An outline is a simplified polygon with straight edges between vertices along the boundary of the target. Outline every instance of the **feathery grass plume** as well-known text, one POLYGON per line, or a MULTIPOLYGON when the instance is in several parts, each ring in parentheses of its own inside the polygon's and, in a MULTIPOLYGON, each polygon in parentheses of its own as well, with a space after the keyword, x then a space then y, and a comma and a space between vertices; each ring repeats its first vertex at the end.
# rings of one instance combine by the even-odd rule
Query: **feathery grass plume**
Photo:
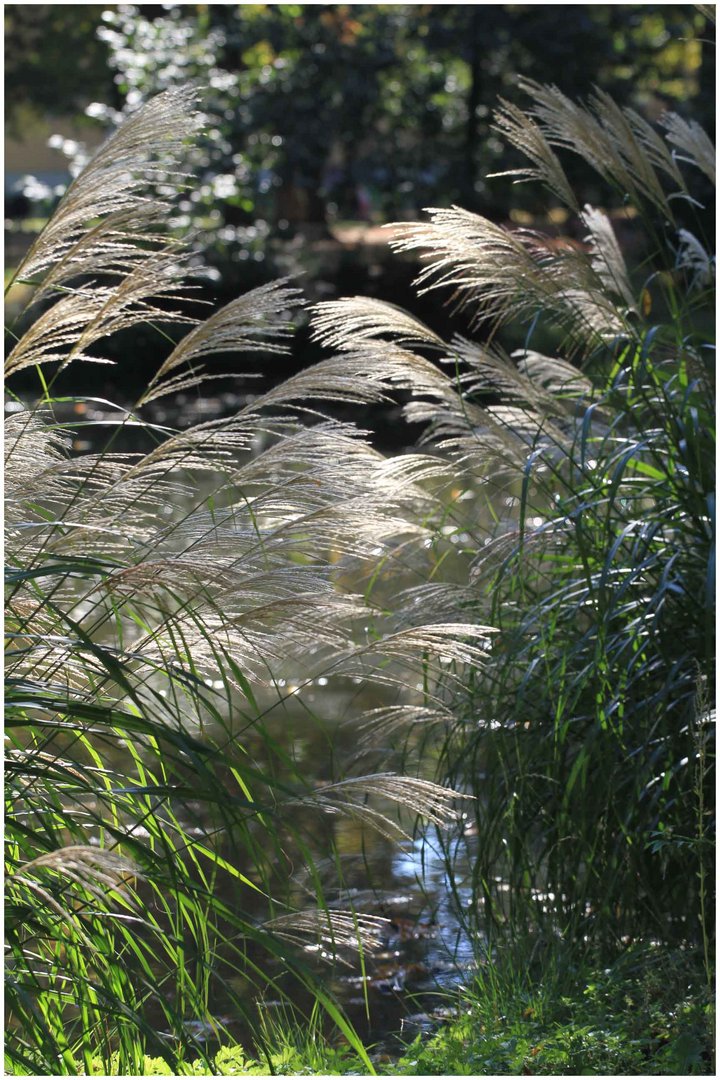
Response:
POLYGON ((428 705, 394 705, 368 710, 356 724, 361 734, 361 743, 375 748, 380 740, 391 739, 396 735, 404 733, 418 725, 426 726, 449 726, 454 721, 454 714, 449 707, 436 704, 432 706, 428 705))
POLYGON ((6 377, 31 366, 55 363, 64 368, 73 361, 109 362, 90 351, 95 342, 141 322, 173 323, 196 322, 171 302, 185 300, 187 288, 177 291, 187 277, 186 253, 162 235, 167 205, 150 189, 169 161, 174 164, 178 184, 183 180, 178 168, 186 142, 198 133, 201 119, 195 108, 196 94, 192 87, 170 89, 142 107, 107 140, 69 187, 58 207, 19 266, 9 287, 17 281, 37 285, 32 304, 42 301, 45 309, 30 325, 6 359, 6 377))
POLYGON ((523 77, 519 86, 533 99, 528 114, 537 123, 549 146, 579 154, 605 180, 624 197, 629 197, 638 207, 647 201, 670 220, 674 221, 672 210, 658 173, 658 168, 670 177, 684 191, 684 183, 671 154, 647 123, 632 110, 620 109, 605 92, 597 90, 586 107, 569 100, 556 86, 544 86, 523 77))
MULTIPOLYGON (((463 582, 431 581, 413 585, 398 592, 396 598, 399 613, 403 621, 417 623, 417 612, 421 610, 424 624, 442 624, 443 619, 458 618, 463 611, 471 611, 475 608, 476 598, 474 591, 463 582)), ((488 649, 491 642, 490 636, 496 632, 495 628, 477 626, 475 636, 480 636, 481 647, 488 649)), ((460 657, 452 657, 447 653, 443 653, 444 663, 456 662, 460 657)))
POLYGON ((421 322, 398 307, 372 298, 352 297, 333 302, 319 303, 314 308, 313 337, 331 348, 354 351, 363 343, 387 336, 401 346, 428 345, 444 350, 446 343, 421 322))
POLYGON ((568 251, 556 255, 542 234, 523 229, 510 230, 454 206, 449 209, 428 210, 430 222, 421 224, 405 223, 398 226, 390 246, 399 251, 419 250, 426 264, 416 281, 421 293, 442 287, 452 288, 457 310, 472 309, 474 327, 485 317, 500 326, 510 318, 528 320, 543 310, 565 329, 568 339, 573 345, 590 348, 605 340, 629 333, 628 323, 609 295, 599 288, 588 260, 580 253, 568 251))
POLYGON ((515 182, 530 181, 539 181, 558 197, 563 204, 576 213, 579 209, 575 196, 559 160, 537 123, 517 106, 501 98, 500 107, 494 114, 494 127, 500 135, 524 154, 533 164, 488 175, 488 178, 519 177, 515 182))
POLYGON ((648 166, 667 177, 677 189, 672 191, 668 197, 674 199, 681 195, 688 198, 687 186, 682 171, 678 166, 675 156, 670 150, 666 141, 652 124, 634 110, 626 108, 621 113, 622 119, 626 121, 638 144, 639 154, 635 151, 634 156, 638 158, 638 167, 646 174, 648 166))
POLYGON ((113 287, 81 287, 64 295, 39 316, 14 347, 7 358, 5 372, 7 377, 27 367, 57 362, 64 368, 73 361, 104 363, 108 361, 87 351, 97 341, 142 322, 169 323, 192 323, 196 321, 178 309, 163 309, 155 304, 158 299, 181 301, 184 297, 176 291, 184 276, 182 258, 172 248, 150 253, 113 287))
POLYGON ((299 305, 301 297, 299 290, 288 286, 286 282, 275 282, 257 288, 231 302, 201 323, 182 339, 163 363, 139 401, 139 405, 144 405, 162 396, 197 385, 206 378, 203 366, 199 370, 193 363, 210 354, 250 351, 262 348, 263 352, 285 355, 289 352, 288 338, 292 331, 289 321, 278 321, 278 316, 299 305), (169 373, 184 365, 193 365, 190 372, 167 379, 169 373))
POLYGON ((385 634, 380 638, 358 647, 338 662, 338 671, 362 676, 367 674, 367 664, 379 665, 372 675, 375 680, 403 686, 407 684, 407 668, 426 671, 432 659, 438 658, 448 664, 465 665, 480 668, 488 659, 491 636, 497 631, 495 627, 459 621, 451 623, 431 622, 418 622, 417 614, 401 613, 401 620, 413 624, 385 634), (395 666, 388 666, 388 660, 397 661, 395 666), (397 664, 403 665, 398 672, 397 664))
MULTIPOLYGON (((460 360, 462 365, 456 380, 463 390, 464 399, 464 414, 468 423, 473 419, 471 404, 489 398, 500 398, 506 405, 512 403, 534 417, 536 428, 544 427, 545 432, 560 441, 562 437, 559 425, 574 414, 565 401, 543 387, 539 381, 528 378, 525 370, 515 354, 509 356, 497 346, 480 346, 456 334, 451 343, 452 355, 455 361, 460 360)), ((499 418, 498 406, 484 406, 484 416, 499 418)), ((584 381, 577 369, 568 364, 577 379, 584 381)))
POLYGON ((311 415, 313 411, 308 403, 314 400, 334 400, 349 403, 365 404, 382 403, 391 400, 392 391, 422 385, 427 392, 443 395, 448 393, 447 382, 439 375, 435 366, 424 358, 395 344, 367 341, 352 351, 345 351, 291 377, 262 397, 255 405, 292 407, 311 415), (383 357, 382 366, 372 362, 372 357, 383 357))
POLYGON ((688 120, 673 112, 668 112, 661 117, 660 122, 667 132, 666 139, 684 153, 680 160, 688 162, 698 167, 708 178, 714 186, 716 182, 716 159, 715 148, 710 138, 703 128, 696 121, 688 120))
POLYGON ((163 247, 167 242, 167 236, 162 232, 157 203, 152 201, 144 205, 137 205, 133 209, 109 213, 96 224, 83 231, 67 250, 53 261, 49 261, 31 295, 29 308, 36 306, 68 288, 71 282, 81 280, 91 275, 104 280, 121 279, 149 257, 152 251, 163 247))
POLYGON ((390 922, 387 918, 344 911, 326 909, 325 911, 305 911, 286 914, 265 922, 264 927, 279 937, 308 949, 308 937, 315 943, 309 947, 323 946, 324 955, 328 957, 335 955, 339 949, 373 951, 379 948, 381 935, 389 930, 390 922), (326 947, 331 948, 331 954, 325 951, 326 947))
POLYGON ((691 291, 697 291, 711 285, 715 276, 715 259, 692 232, 681 228, 678 232, 678 244, 676 256, 676 267, 688 272, 691 291))
POLYGON ((519 82, 520 88, 532 98, 532 106, 527 110, 530 116, 539 126, 545 138, 551 146, 575 152, 590 164, 599 174, 625 191, 635 193, 636 186, 624 159, 611 135, 588 109, 566 97, 556 86, 545 86, 523 77, 519 82))
POLYGON ((519 371, 550 394, 556 402, 567 399, 588 398, 592 390, 592 382, 572 364, 556 357, 549 357, 534 350, 521 349, 513 352, 512 356, 516 361, 519 371))
POLYGON ((668 200, 663 188, 660 174, 665 172, 679 191, 686 191, 683 176, 667 146, 650 123, 630 108, 620 108, 606 92, 596 89, 589 101, 591 107, 612 140, 618 157, 623 161, 637 188, 641 192, 660 209, 668 208, 668 200))
POLYGON ((602 284, 610 293, 620 298, 626 304, 628 311, 636 312, 635 301, 625 262, 610 221, 604 213, 586 204, 580 217, 588 232, 586 241, 591 247, 592 265, 602 284))
POLYGON ((5 490, 9 506, 16 504, 22 497, 26 498, 46 492, 45 486, 59 462, 64 461, 62 450, 67 449, 67 438, 48 424, 41 413, 23 409, 6 415, 4 424, 5 490))
POLYGON ((187 143, 198 134, 203 120, 196 108, 198 94, 191 86, 169 88, 138 109, 99 149, 69 186, 55 212, 18 267, 13 280, 32 282, 55 266, 54 288, 77 275, 79 261, 82 273, 110 266, 123 274, 149 258, 154 250, 138 242, 140 235, 145 239, 147 225, 161 222, 168 206, 154 194, 150 197, 147 190, 163 172, 162 165, 171 164, 179 181, 184 177, 177 170, 187 143))
POLYGON ((348 814, 391 840, 399 838, 411 839, 406 826, 370 804, 367 799, 376 799, 398 805, 412 816, 420 816, 438 826, 447 826, 457 819, 457 792, 430 781, 400 776, 389 773, 379 773, 358 777, 350 777, 332 784, 323 785, 315 789, 310 796, 297 800, 298 805, 307 805, 331 814, 348 814))
POLYGON ((79 845, 71 845, 44 854, 24 863, 6 878, 7 898, 19 904, 30 895, 48 904, 63 919, 81 918, 83 913, 83 899, 89 898, 103 906, 122 895, 130 907, 137 907, 137 901, 128 887, 129 881, 138 875, 138 868, 131 860, 117 852, 79 845), (73 882, 77 888, 72 906, 63 895, 60 903, 52 894, 57 888, 57 878, 64 884, 73 882), (45 878, 47 885, 41 885, 45 878))

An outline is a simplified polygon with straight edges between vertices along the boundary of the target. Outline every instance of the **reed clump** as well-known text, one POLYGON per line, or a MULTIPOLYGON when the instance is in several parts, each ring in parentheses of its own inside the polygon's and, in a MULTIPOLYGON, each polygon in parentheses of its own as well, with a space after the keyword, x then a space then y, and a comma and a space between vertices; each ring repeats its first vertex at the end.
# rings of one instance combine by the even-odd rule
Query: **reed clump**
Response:
MULTIPOLYGON (((419 291, 443 290, 483 338, 441 341, 428 327, 387 305, 360 296, 320 305, 314 315, 316 338, 353 359, 358 371, 392 370, 395 381, 413 393, 405 416, 426 425, 423 443, 452 465, 455 478, 437 565, 453 539, 468 565, 465 584, 410 590, 403 598, 461 611, 495 628, 486 662, 459 685, 449 686, 434 719, 446 775, 475 795, 471 919, 482 931, 548 943, 561 937, 583 948, 618 949, 637 939, 701 943, 709 970, 714 704, 714 376, 712 334, 715 257, 704 227, 707 211, 692 195, 693 177, 714 175, 713 145, 697 124, 670 113, 655 127, 598 91, 587 103, 573 103, 555 88, 526 82, 527 109, 501 102, 495 126, 528 163, 503 175, 543 185, 583 240, 559 243, 540 230, 507 228, 456 207, 430 210, 425 222, 396 225, 392 246, 420 258, 419 291), (581 204, 562 167, 566 154, 580 155, 605 185, 606 209, 581 204), (524 346, 509 354, 502 346, 504 328, 524 325, 524 346), (619 224, 632 241, 634 264, 627 262, 616 233, 619 224)), ((389 712, 372 729, 402 730, 402 716, 389 712)), ((407 711, 405 731, 419 722, 429 732, 433 718, 407 711)))
POLYGON ((15 1073, 142 1072, 148 1054, 176 1072, 214 1064, 207 1040, 234 1041, 217 994, 252 1025, 254 995, 285 996, 277 959, 305 985, 372 1073, 367 1052, 309 966, 302 942, 331 956, 372 950, 379 924, 365 913, 331 903, 305 841, 311 818, 346 815, 389 838, 408 825, 394 810, 401 805, 447 834, 457 823, 455 791, 473 796, 447 849, 451 883, 481 954, 499 943, 531 971, 561 945, 606 956, 651 941, 699 948, 708 983, 712 978, 714 380, 707 327, 714 286, 714 259, 692 189, 693 172, 714 173, 709 141, 694 123, 669 115, 658 129, 598 92, 587 104, 572 103, 556 89, 528 83, 528 109, 501 104, 497 128, 529 161, 514 177, 539 183, 577 220, 583 243, 556 244, 539 230, 507 229, 458 208, 432 210, 426 221, 403 225, 394 245, 423 258, 419 289, 446 289, 484 339, 444 341, 418 319, 386 303, 357 297, 315 307, 314 332, 334 353, 225 417, 175 431, 149 423, 143 410, 166 395, 204 386, 217 355, 284 351, 302 297, 287 281, 254 290, 203 321, 189 314, 185 255, 164 233, 169 170, 181 173, 184 148, 200 125, 191 89, 170 90, 132 115, 74 182, 15 277, 34 291, 7 362, 10 411, 6 422, 8 703, 6 854, 8 1057, 15 1073), (139 323, 181 329, 133 409, 119 409, 104 450, 73 453, 61 406, 87 416, 87 401, 54 394, 55 379, 72 363, 102 362, 106 337, 139 323), (358 755, 347 771, 315 785, 272 736, 265 720, 318 678, 378 687, 380 704, 356 718, 358 755), (420 448, 386 459, 357 428, 333 419, 328 403, 381 404, 402 391, 407 419, 426 425, 420 448), (562 168, 566 153, 580 154, 607 187, 608 210, 581 205, 562 168), (641 263, 629 266, 614 230, 619 213, 640 238, 641 263), (397 742, 426 757, 425 772, 388 770, 397 742), (13 398, 13 376, 32 369, 39 375, 38 403, 13 398), (305 867, 313 908, 299 906, 288 883, 288 867, 305 867), (520 351, 502 349, 503 327, 521 320, 528 328, 520 351), (470 872, 462 882, 451 875, 460 842, 468 847, 470 872), (140 450, 118 449, 130 428, 140 450))
POLYGON ((418 814, 443 827, 455 818, 454 791, 417 776, 354 768, 316 785, 270 735, 264 719, 318 677, 396 687, 434 678, 440 652, 462 665, 482 663, 488 631, 470 619, 395 618, 364 594, 381 555, 422 551, 430 529, 424 524, 447 469, 441 460, 419 453, 391 462, 371 448, 363 433, 322 413, 322 401, 382 401, 394 384, 392 371, 357 380, 352 362, 329 360, 256 398, 234 415, 176 431, 144 419, 151 402, 204 384, 215 355, 285 352, 300 294, 285 281, 257 289, 202 321, 189 314, 186 255, 162 226, 187 146, 201 126, 192 89, 172 89, 148 103, 127 120, 77 177, 13 278, 32 293, 7 360, 7 676, 6 833, 8 1066, 16 1074, 72 1074, 99 1070, 140 1075, 148 1053, 176 1072, 194 1058, 212 1067, 207 1041, 233 1041, 228 1022, 243 1018, 263 1042, 252 999, 266 993, 283 1000, 289 971, 347 1037, 372 1073, 367 1053, 307 962, 304 946, 331 959, 349 948, 372 951, 382 921, 328 903, 305 836, 319 817, 344 814, 394 837, 418 814), (73 452, 71 432, 93 421, 93 401, 55 393, 56 378, 72 364, 104 363, 103 341, 139 323, 187 331, 169 348, 133 409, 115 407, 103 449, 73 452), (31 370, 38 374, 38 401, 29 403, 13 394, 14 378, 31 370), (314 909, 299 908, 288 873, 305 867, 314 909), (120 449, 129 430, 137 450, 120 449))

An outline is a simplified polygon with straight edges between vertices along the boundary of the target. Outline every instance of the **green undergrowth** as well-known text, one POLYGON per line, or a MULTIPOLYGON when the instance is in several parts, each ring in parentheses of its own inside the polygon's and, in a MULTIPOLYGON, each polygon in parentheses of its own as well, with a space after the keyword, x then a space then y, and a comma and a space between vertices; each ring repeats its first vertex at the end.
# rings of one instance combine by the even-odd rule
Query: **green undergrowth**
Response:
MULTIPOLYGON (((351 1053, 326 1047, 314 1054, 299 1048, 288 1047, 270 1055, 270 1063, 251 1058, 241 1046, 220 1048, 214 1058, 212 1075, 341 1075, 360 1072, 367 1075, 367 1068, 351 1053)), ((179 1072, 174 1072, 162 1057, 145 1057, 144 1076, 164 1075, 209 1075, 206 1064, 199 1059, 185 1064, 179 1072)), ((96 1075, 106 1075, 104 1066, 98 1059, 96 1075)))
MULTIPOLYGON (((688 952, 656 948, 639 951, 631 949, 610 966, 569 964, 566 960, 546 960, 541 974, 500 958, 483 967, 476 980, 461 992, 457 1018, 430 1035, 419 1035, 399 1057, 370 1052, 376 1069, 380 1075, 713 1075, 714 1007, 698 958, 688 952)), ((260 1059, 241 1046, 222 1047, 211 1058, 213 1075, 368 1075, 367 1066, 346 1046, 332 1045, 315 1031, 280 1025, 271 1033, 269 1057, 260 1059)), ((173 1075, 165 1059, 145 1057, 144 1075, 173 1075)), ((180 1075, 208 1075, 208 1065, 199 1059, 182 1065, 180 1075)), ((96 1076, 105 1072, 98 1059, 96 1076)))
POLYGON ((485 969, 464 995, 460 1018, 428 1039, 417 1038, 393 1068, 399 1075, 704 1075, 713 1073, 713 1000, 703 981, 702 967, 683 953, 657 950, 640 957, 631 952, 609 967, 583 967, 561 971, 550 963, 537 979, 516 968, 504 973, 500 964, 485 969))

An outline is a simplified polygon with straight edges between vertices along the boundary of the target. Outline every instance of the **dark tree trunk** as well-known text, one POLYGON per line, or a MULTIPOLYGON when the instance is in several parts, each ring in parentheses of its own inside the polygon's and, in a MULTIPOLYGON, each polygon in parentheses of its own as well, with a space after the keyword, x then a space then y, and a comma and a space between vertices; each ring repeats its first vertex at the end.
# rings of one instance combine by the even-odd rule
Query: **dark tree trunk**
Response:
POLYGON ((702 32, 701 61, 699 76, 698 110, 700 114, 697 118, 711 136, 713 132, 715 120, 716 94, 716 28, 714 23, 706 17, 705 26, 702 32))
POLYGON ((470 21, 468 31, 470 73, 471 77, 467 101, 467 118, 465 140, 463 188, 463 203, 466 209, 476 209, 477 197, 475 186, 477 173, 478 129, 477 109, 481 102, 482 73, 481 52, 481 19, 482 7, 478 5, 470 7, 470 21))

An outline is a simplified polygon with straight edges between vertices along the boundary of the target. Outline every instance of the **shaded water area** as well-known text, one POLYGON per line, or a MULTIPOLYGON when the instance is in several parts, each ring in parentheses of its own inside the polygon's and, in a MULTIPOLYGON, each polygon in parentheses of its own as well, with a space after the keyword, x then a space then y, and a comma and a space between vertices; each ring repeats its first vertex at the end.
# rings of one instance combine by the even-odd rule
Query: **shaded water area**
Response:
MULTIPOLYGON (((462 924, 460 908, 470 902, 470 891, 461 884, 468 853, 467 840, 450 839, 450 854, 453 859, 454 891, 449 880, 443 847, 435 830, 416 831, 414 839, 386 836, 342 814, 327 815, 295 807, 286 811, 287 844, 290 902, 297 910, 315 910, 319 882, 327 909, 382 917, 388 921, 378 934, 377 947, 361 956, 341 949, 341 960, 333 962, 322 944, 315 943, 293 950, 334 994, 365 1043, 381 1054, 398 1053, 404 1039, 411 1039, 420 1031, 430 1031, 455 1011, 456 996, 452 991, 470 976, 473 966, 472 942, 462 924), (313 869, 294 863, 292 839, 301 833, 313 869)), ((266 732, 310 784, 330 781, 334 764, 358 760, 358 732, 352 720, 364 710, 389 703, 383 688, 348 679, 331 683, 322 677, 302 691, 302 704, 296 693, 267 713, 263 726, 266 732)), ((289 998, 308 1011, 313 1002, 311 995, 299 990, 280 960, 270 964, 264 959, 268 972, 289 998)), ((231 1033, 247 1046, 251 1033, 219 992, 213 1005, 231 1033)), ((259 1000, 255 988, 250 992, 265 1012, 282 1014, 284 1005, 272 988, 259 1000)), ((250 730, 244 735, 245 747, 260 770, 263 766, 261 739, 250 730)), ((379 802, 380 808, 412 832, 414 824, 412 814, 400 814, 379 802)), ((217 838, 220 853, 231 861, 237 857, 232 845, 217 838)), ((258 896, 258 917, 267 914, 258 896)), ((231 988, 243 991, 242 977, 231 988)))

